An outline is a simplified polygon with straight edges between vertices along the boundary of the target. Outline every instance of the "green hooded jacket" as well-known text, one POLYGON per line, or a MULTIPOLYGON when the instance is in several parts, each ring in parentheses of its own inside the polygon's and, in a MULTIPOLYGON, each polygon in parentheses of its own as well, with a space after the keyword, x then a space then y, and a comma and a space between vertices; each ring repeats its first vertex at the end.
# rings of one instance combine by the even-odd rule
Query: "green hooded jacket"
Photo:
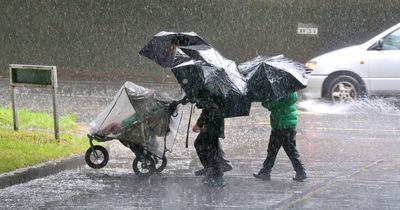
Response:
POLYGON ((271 127, 277 129, 295 128, 297 125, 298 120, 297 107, 296 109, 297 94, 298 93, 294 92, 285 97, 280 99, 276 101, 266 101, 262 102, 262 106, 263 106, 268 109, 271 113, 270 115, 270 119, 271 127))

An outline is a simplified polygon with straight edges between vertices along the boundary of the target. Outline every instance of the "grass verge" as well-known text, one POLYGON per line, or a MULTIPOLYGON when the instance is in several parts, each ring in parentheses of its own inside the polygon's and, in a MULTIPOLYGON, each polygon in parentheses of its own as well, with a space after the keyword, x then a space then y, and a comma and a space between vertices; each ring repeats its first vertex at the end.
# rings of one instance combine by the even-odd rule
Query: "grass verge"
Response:
POLYGON ((33 165, 55 159, 68 156, 79 153, 83 153, 87 149, 88 145, 86 137, 78 133, 79 129, 75 121, 75 115, 73 114, 60 117, 60 124, 61 142, 56 142, 54 138, 53 121, 53 115, 46 113, 32 112, 23 109, 18 111, 19 127, 19 131, 13 131, 12 111, 11 108, 0 107, 0 173, 11 171, 16 169, 33 165))

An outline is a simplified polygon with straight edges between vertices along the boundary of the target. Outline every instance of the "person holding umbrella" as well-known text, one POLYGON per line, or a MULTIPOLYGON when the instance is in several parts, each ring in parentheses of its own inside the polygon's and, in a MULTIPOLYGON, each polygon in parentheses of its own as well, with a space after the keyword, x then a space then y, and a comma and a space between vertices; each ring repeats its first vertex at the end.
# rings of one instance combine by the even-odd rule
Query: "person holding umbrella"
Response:
POLYGON ((270 111, 270 123, 272 128, 267 152, 267 156, 260 171, 256 174, 253 174, 255 178, 266 180, 270 180, 270 174, 280 147, 283 147, 292 164, 296 174, 293 180, 301 182, 305 180, 307 177, 303 164, 301 163, 300 156, 296 147, 296 128, 298 120, 298 116, 296 107, 297 93, 295 92, 280 99, 273 101, 263 101, 262 105, 270 111))
POLYGON ((220 146, 219 137, 223 137, 224 131, 224 118, 249 115, 251 103, 249 100, 243 102, 246 92, 246 82, 238 70, 235 62, 224 57, 215 49, 197 34, 193 32, 167 32, 163 31, 158 33, 140 50, 140 54, 152 60, 164 68, 170 68, 181 87, 184 90, 187 101, 203 109, 202 113, 196 124, 192 130, 199 133, 196 139, 195 144, 196 151, 204 168, 195 172, 195 175, 205 175, 204 183, 213 186, 224 186, 223 172, 232 170, 232 166, 224 159, 222 147, 220 146), (236 106, 236 101, 240 101, 241 106, 236 106))
POLYGON ((199 133, 194 143, 195 148, 198 156, 204 168, 195 172, 196 175, 205 175, 204 184, 209 185, 215 187, 224 186, 225 184, 222 173, 233 169, 228 160, 224 160, 224 153, 220 144, 219 137, 224 138, 224 119, 221 112, 216 109, 204 108, 201 114, 196 123, 192 128, 193 132, 199 133))

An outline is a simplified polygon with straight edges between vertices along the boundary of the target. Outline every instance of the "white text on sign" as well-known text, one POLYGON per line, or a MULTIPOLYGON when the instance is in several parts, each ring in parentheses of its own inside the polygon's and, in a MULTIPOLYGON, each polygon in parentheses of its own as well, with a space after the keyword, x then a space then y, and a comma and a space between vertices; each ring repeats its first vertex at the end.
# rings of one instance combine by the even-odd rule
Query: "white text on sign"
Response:
POLYGON ((297 33, 299 34, 310 35, 317 35, 318 33, 318 28, 312 28, 306 27, 308 28, 304 27, 298 27, 297 33))

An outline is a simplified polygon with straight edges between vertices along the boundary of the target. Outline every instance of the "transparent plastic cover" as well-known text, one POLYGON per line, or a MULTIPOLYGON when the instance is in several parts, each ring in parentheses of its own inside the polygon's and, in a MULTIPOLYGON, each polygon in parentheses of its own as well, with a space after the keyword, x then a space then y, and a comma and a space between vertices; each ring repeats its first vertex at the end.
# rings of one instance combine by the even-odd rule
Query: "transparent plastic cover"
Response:
POLYGON ((127 145, 132 144, 140 144, 147 150, 156 155, 162 157, 164 150, 164 146, 170 149, 176 136, 178 127, 181 119, 181 105, 178 105, 175 110, 171 111, 170 105, 173 100, 159 95, 154 91, 135 84, 131 82, 126 82, 119 90, 112 101, 90 124, 90 134, 106 139, 117 139, 127 145))

